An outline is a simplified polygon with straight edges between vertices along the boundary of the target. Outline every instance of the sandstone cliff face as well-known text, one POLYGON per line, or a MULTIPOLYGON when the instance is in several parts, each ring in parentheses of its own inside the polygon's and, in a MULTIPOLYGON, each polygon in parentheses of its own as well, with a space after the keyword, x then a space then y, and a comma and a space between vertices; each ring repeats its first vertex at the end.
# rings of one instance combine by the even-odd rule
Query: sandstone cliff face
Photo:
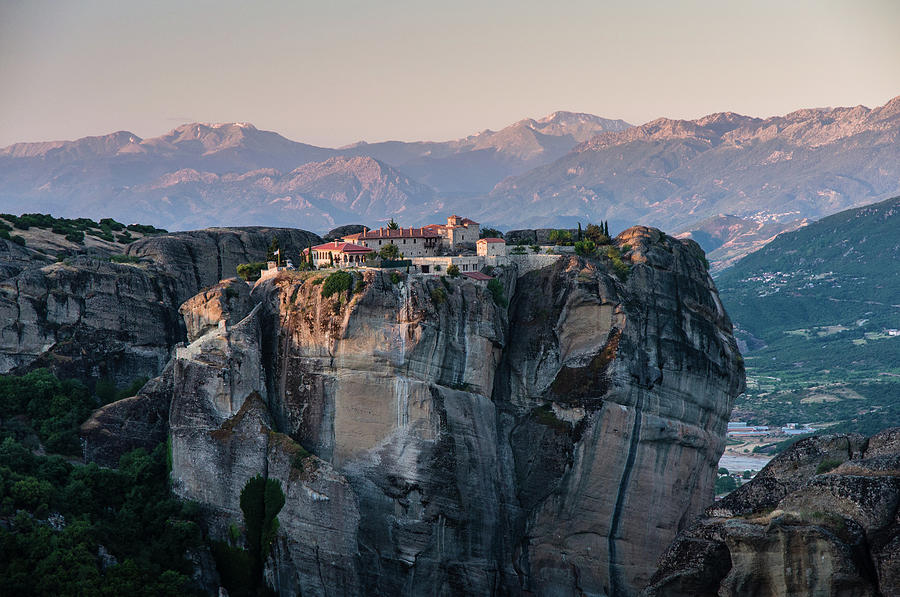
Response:
MULTIPOLYGON (((266 578, 282 594, 322 595, 348 592, 378 595, 462 594, 633 595, 649 578, 656 555, 710 500, 728 412, 744 381, 730 324, 694 243, 684 243, 647 228, 633 228, 616 239, 632 269, 624 283, 604 260, 561 259, 555 265, 518 276, 514 266, 495 270, 506 295, 495 302, 486 288, 469 281, 405 276, 398 282, 379 272, 355 273, 353 291, 323 298, 320 273, 282 275, 259 282, 252 291, 253 311, 232 327, 211 329, 175 355, 170 423, 173 446, 173 484, 178 494, 205 504, 212 532, 222 537, 230 523, 241 520, 237 501, 244 482, 258 473, 279 479, 288 497, 266 578)), ((208 300, 199 298, 184 306, 185 317, 202 319, 208 300)))
POLYGON ((660 560, 660 566, 644 594, 649 596, 702 595, 736 596, 741 595, 900 595, 900 428, 881 432, 868 439, 858 435, 823 436, 803 440, 772 461, 751 481, 706 510, 706 515, 678 536, 660 560))
POLYGON ((158 375, 168 358, 169 349, 180 337, 178 319, 172 308, 177 296, 175 282, 171 277, 138 265, 113 263, 88 257, 77 257, 67 261, 24 270, 0 284, 0 371, 31 365, 52 367, 66 377, 109 377, 124 385, 137 377, 158 375))
POLYGON ((258 261, 264 261, 267 249, 273 237, 277 237, 284 256, 296 260, 302 250, 319 242, 320 238, 315 234, 302 230, 286 228, 246 227, 242 228, 212 228, 144 238, 128 245, 127 255, 149 259, 176 278, 179 304, 191 297, 201 289, 215 284, 222 279, 234 276, 237 264, 258 261))
POLYGON ((185 329, 178 311, 179 305, 201 289, 235 273, 237 263, 263 260, 272 235, 277 236, 288 257, 296 254, 319 237, 305 231, 269 228, 215 229, 142 238, 127 247, 127 252, 137 263, 112 263, 108 254, 95 248, 57 263, 41 253, 0 239, 0 373, 42 366, 50 367, 61 376, 79 378, 91 383, 104 376, 123 386, 138 378, 159 376, 173 346, 185 338, 185 329))

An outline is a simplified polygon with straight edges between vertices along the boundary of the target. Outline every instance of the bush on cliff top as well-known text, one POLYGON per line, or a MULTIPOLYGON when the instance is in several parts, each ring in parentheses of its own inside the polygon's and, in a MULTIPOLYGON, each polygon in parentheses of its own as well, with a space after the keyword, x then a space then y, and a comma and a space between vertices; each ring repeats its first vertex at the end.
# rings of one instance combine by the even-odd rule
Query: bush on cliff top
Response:
POLYGON ((321 294, 323 298, 328 298, 335 294, 347 291, 352 295, 354 286, 354 277, 352 273, 343 270, 339 270, 330 274, 325 279, 322 285, 321 294))
POLYGON ((246 281, 251 281, 259 279, 261 270, 268 265, 264 262, 253 262, 249 263, 244 263, 240 264, 236 267, 236 271, 239 277, 246 281))

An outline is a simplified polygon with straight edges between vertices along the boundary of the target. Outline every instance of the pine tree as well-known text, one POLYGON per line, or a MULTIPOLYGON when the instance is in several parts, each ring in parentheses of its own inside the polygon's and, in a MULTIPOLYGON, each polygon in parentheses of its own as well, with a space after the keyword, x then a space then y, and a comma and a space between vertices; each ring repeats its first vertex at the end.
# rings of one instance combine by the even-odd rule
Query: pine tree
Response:
MULTIPOLYGON (((277 237, 273 236, 267 251, 266 257, 266 261, 275 261, 276 259, 275 251, 280 249, 279 244, 277 237)), ((280 259, 280 252, 278 256, 280 259)))
POLYGON ((393 218, 392 217, 388 224, 388 229, 393 230, 399 229, 399 225, 395 222, 393 218))

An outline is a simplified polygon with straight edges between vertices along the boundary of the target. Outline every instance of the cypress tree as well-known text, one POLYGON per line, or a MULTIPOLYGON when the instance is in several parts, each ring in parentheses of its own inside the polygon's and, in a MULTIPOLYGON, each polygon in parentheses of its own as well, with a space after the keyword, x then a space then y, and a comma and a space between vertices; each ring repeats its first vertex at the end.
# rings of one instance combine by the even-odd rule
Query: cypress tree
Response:
POLYGON ((582 239, 582 229, 581 224, 582 223, 578 222, 578 227, 577 240, 581 241, 582 239))

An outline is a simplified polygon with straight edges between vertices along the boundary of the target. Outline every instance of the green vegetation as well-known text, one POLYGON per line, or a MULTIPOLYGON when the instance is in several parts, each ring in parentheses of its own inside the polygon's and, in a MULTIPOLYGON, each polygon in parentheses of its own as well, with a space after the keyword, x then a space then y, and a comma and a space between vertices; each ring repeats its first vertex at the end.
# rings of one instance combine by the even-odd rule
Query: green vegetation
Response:
POLYGON ((272 261, 276 261, 280 263, 283 256, 281 255, 279 242, 277 236, 273 236, 269 245, 267 249, 266 258, 266 262, 272 261))
POLYGON ((508 300, 506 299, 504 289, 501 283, 495 277, 488 282, 487 287, 491 294, 495 304, 503 308, 508 308, 508 300))
POLYGON ((460 271, 458 266, 454 264, 451 264, 447 269, 447 273, 451 278, 455 278, 460 276, 460 271))
POLYGON ((3 425, 0 429, 3 433, 25 442, 29 447, 36 448, 35 439, 49 452, 77 456, 82 453, 78 435, 78 426, 99 405, 85 386, 78 381, 70 380, 60 381, 47 369, 40 369, 22 376, 0 376, 0 419, 3 425))
POLYGON ((157 228, 151 225, 131 224, 126 227, 128 231, 137 232, 146 235, 164 234, 168 232, 165 229, 157 228))
POLYGON ((823 474, 828 472, 836 468, 842 464, 842 461, 833 459, 826 459, 819 463, 816 469, 816 474, 823 474))
POLYGON ((0 445, 0 512, 6 523, 0 525, 0 595, 173 595, 196 594, 189 583, 192 565, 185 557, 186 551, 202 546, 202 534, 197 522, 197 507, 174 498, 168 489, 164 444, 150 454, 138 449, 123 456, 117 470, 102 469, 96 465, 74 466, 59 456, 36 456, 9 436, 0 445), (97 557, 102 547, 114 559, 104 562, 97 557))
POLYGON ((584 232, 584 239, 590 240, 596 245, 603 245, 611 243, 608 231, 608 224, 602 221, 600 225, 592 224, 588 224, 584 232))
POLYGON ((573 244, 572 233, 567 230, 560 229, 556 230, 551 230, 549 237, 549 241, 554 244, 560 246, 570 246, 573 244))
POLYGON ((554 412, 551 405, 543 405, 532 410, 532 415, 535 421, 544 426, 553 429, 558 432, 567 433, 572 429, 572 424, 566 421, 559 419, 554 412))
POLYGON ((0 526, 0 595, 134 595, 141 596, 198 594, 190 579, 193 566, 184 554, 203 545, 197 506, 177 500, 169 492, 165 444, 161 444, 151 453, 138 449, 122 456, 117 470, 104 469, 94 465, 74 465, 58 453, 74 455, 81 452, 76 430, 97 404, 84 385, 76 381, 58 379, 44 369, 21 376, 0 376, 0 526), (36 455, 37 441, 51 454, 36 455))
POLYGON ((268 266, 265 262, 252 262, 250 263, 244 263, 237 265, 236 270, 239 277, 246 281, 258 280, 260 276, 260 272, 268 266))
POLYGON ((430 294, 432 301, 435 305, 440 305, 447 301, 447 293, 444 288, 440 287, 436 287, 431 290, 430 294))
POLYGON ((716 495, 726 494, 737 488, 737 483, 735 479, 729 475, 723 475, 718 477, 715 483, 715 491, 716 495))
POLYGON ((347 297, 352 296, 354 286, 354 275, 348 271, 338 270, 328 275, 322 285, 321 294, 323 298, 327 298, 345 291, 349 292, 347 297))
POLYGON ((292 467, 299 470, 302 469, 304 461, 312 455, 312 454, 305 449, 302 445, 296 444, 297 449, 292 458, 292 462, 291 463, 292 467))
POLYGON ((390 261, 397 261, 403 259, 403 256, 398 247, 394 243, 389 243, 381 248, 378 253, 379 257, 383 260, 390 261))
POLYGON ((400 228, 399 223, 395 222, 393 218, 392 217, 387 226, 388 230, 396 230, 400 228))
POLYGON ((577 255, 587 257, 592 256, 595 254, 597 247, 593 241, 589 240, 583 240, 581 241, 576 241, 574 244, 574 250, 577 255))
POLYGON ((454 291, 453 287, 448 281, 445 276, 441 275, 440 279, 444 287, 448 294, 452 294, 454 291))
POLYGON ((510 254, 515 255, 523 255, 527 253, 526 247, 521 245, 518 245, 513 247, 514 248, 510 250, 510 254))
POLYGON ((503 233, 497 229, 491 228, 482 228, 480 231, 480 238, 503 238, 503 233))
POLYGON ((399 272, 393 271, 392 271, 390 276, 391 282, 391 283, 395 285, 400 283, 403 281, 403 277, 399 272))
MULTIPOLYGON (((134 231, 143 234, 159 234, 167 231, 147 225, 134 224, 127 226, 110 218, 101 219, 99 223, 87 218, 70 219, 53 217, 49 214, 30 213, 17 216, 10 214, 0 214, 0 218, 12 224, 14 228, 28 231, 31 227, 50 230, 56 234, 63 235, 67 240, 77 243, 83 243, 86 234, 111 242, 117 241, 122 244, 127 244, 133 241, 130 231, 134 231), (122 232, 115 236, 113 232, 122 232)), ((0 236, 14 241, 24 245, 24 237, 20 242, 9 236, 9 227, 4 224, 0 229, 0 236)))
POLYGON ((606 251, 606 256, 611 262, 616 275, 622 282, 626 281, 630 273, 631 266, 623 260, 620 251, 614 246, 609 246, 606 251))
POLYGON ((229 594, 238 597, 246 597, 275 594, 265 585, 263 578, 263 566, 268 557, 279 526, 277 515, 285 505, 285 497, 279 481, 258 476, 249 480, 241 491, 240 506, 243 514, 246 548, 237 545, 240 533, 236 527, 231 528, 230 543, 217 541, 213 543, 213 552, 223 583, 229 594))
POLYGON ((115 383, 107 378, 102 378, 96 383, 94 391, 101 404, 106 404, 136 395, 149 379, 145 377, 140 377, 124 388, 118 388, 115 383))
POLYGON ((887 332, 900 327, 900 269, 896 265, 900 256, 897 229, 900 198, 836 214, 781 236, 720 274, 716 280, 721 299, 736 326, 736 337, 746 342, 745 359, 748 381, 748 391, 738 399, 737 409, 754 414, 756 424, 779 424, 794 422, 833 424, 826 431, 871 434, 886 427, 900 425, 900 337, 887 332))
POLYGON ((109 257, 110 261, 115 263, 134 264, 140 262, 140 257, 133 255, 118 254, 114 254, 109 257))

